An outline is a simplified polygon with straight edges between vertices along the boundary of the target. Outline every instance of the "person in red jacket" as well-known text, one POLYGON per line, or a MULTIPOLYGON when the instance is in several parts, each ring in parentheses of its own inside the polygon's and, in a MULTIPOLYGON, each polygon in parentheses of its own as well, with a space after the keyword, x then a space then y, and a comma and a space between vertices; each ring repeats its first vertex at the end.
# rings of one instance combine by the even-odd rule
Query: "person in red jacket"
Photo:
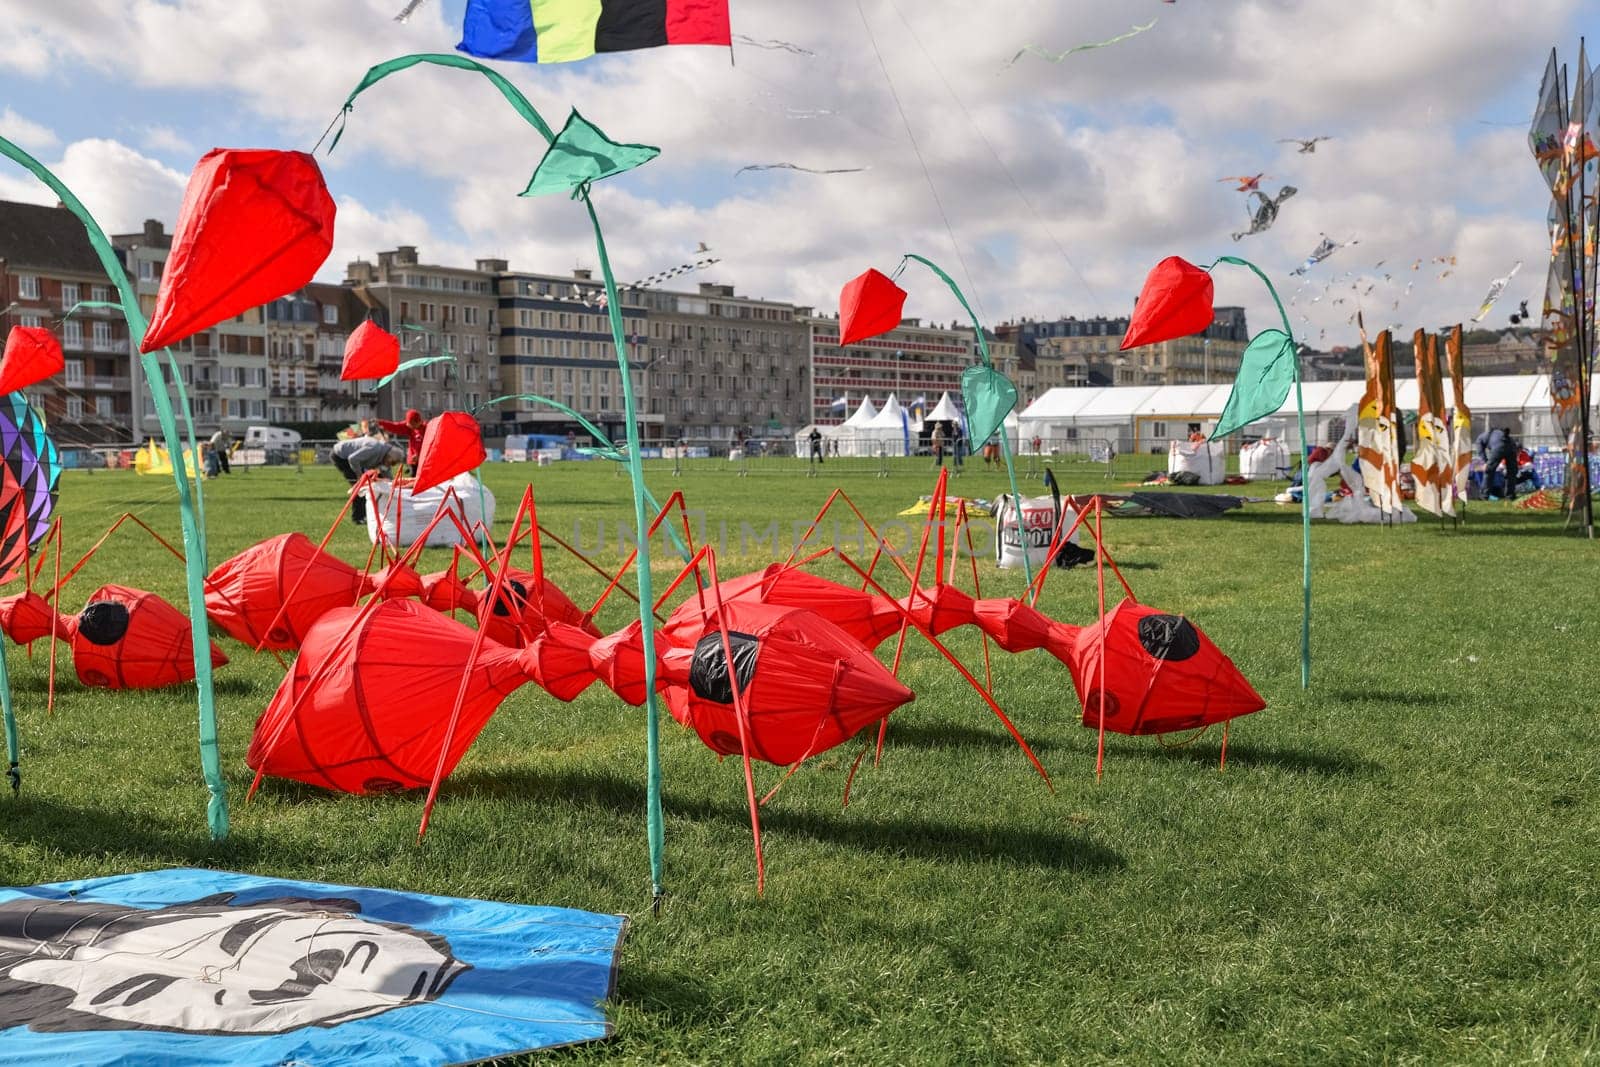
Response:
POLYGON ((409 408, 403 421, 377 420, 380 427, 389 434, 404 437, 407 441, 407 466, 411 475, 416 474, 426 423, 418 410, 409 408))

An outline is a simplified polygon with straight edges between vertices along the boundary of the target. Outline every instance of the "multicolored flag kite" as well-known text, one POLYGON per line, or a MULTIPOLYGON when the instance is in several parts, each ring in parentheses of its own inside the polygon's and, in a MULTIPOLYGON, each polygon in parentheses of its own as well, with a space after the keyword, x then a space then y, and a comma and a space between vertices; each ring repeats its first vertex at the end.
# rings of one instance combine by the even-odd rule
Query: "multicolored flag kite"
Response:
POLYGON ((1473 453, 1472 416, 1465 399, 1465 383, 1461 325, 1457 324, 1448 336, 1446 346, 1447 374, 1451 380, 1454 405, 1451 421, 1452 434, 1453 470, 1450 507, 1453 515, 1461 515, 1465 512, 1473 453))
POLYGON ((459 50, 476 57, 534 63, 553 63, 583 60, 597 54, 673 45, 709 45, 732 46, 728 0, 468 0, 459 50))
POLYGON ((1398 442, 1395 427, 1396 409, 1390 332, 1386 329, 1378 335, 1375 343, 1367 344, 1364 327, 1361 332, 1365 354, 1366 388, 1358 409, 1358 455, 1362 474, 1372 504, 1386 516, 1403 510, 1398 481, 1399 467, 1398 442))
POLYGON ((1417 441, 1410 467, 1414 482, 1416 503, 1424 510, 1444 518, 1454 479, 1454 457, 1451 453, 1452 439, 1444 424, 1444 396, 1438 356, 1437 338, 1418 328, 1413 337, 1414 358, 1418 395, 1417 441))

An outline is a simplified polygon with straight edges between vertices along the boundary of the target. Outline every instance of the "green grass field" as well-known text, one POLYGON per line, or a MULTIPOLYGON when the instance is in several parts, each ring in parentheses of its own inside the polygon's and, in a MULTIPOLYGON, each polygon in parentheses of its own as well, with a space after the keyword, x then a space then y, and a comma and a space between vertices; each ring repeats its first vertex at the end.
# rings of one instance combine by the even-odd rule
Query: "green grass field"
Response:
MULTIPOLYGON (((597 687, 567 706, 528 686, 511 697, 445 786, 426 842, 415 845, 420 797, 344 797, 277 782, 244 806, 246 741, 282 673, 273 659, 224 641, 233 662, 216 676, 234 833, 218 844, 206 837, 192 690, 122 694, 81 689, 66 668, 54 717, 46 718, 44 649, 9 654, 24 742, 23 793, 0 797, 0 883, 16 886, 179 864, 632 914, 612 1015, 617 1038, 551 1058, 648 1062, 1422 1062, 1576 1060, 1600 1055, 1600 725, 1591 681, 1600 622, 1591 602, 1599 548, 1562 533, 1560 517, 1476 504, 1465 529, 1317 527, 1313 688, 1299 689, 1299 513, 1261 503, 1212 521, 1107 520, 1108 541, 1142 601, 1191 615, 1256 684, 1270 708, 1236 723, 1220 774, 1216 731, 1183 748, 1111 736, 1103 781, 1094 779, 1095 734, 1081 727, 1068 672, 1043 652, 995 659, 995 691, 1056 780, 1050 793, 995 720, 927 646, 915 647, 904 674, 920 697, 894 717, 882 767, 862 767, 848 809, 839 803, 854 744, 825 754, 797 774, 764 813, 768 890, 758 897, 741 772, 668 719, 663 722, 668 904, 650 916, 642 716, 597 687)), ((328 469, 240 472, 206 486, 212 564, 275 532, 325 529, 344 483, 328 469)), ((728 525, 727 574, 768 562, 771 543, 739 552, 738 526, 808 519, 834 481, 694 472, 651 478, 660 495, 680 486, 710 531, 728 525)), ((503 531, 531 474, 544 522, 564 533, 609 524, 605 563, 618 559, 614 522, 631 517, 625 482, 599 463, 563 469, 491 468, 503 531)), ((70 559, 130 509, 178 539, 172 482, 118 472, 68 473, 61 493, 70 559)), ((119 536, 63 594, 70 611, 106 580, 150 588, 183 605, 181 567, 135 530, 119 536)), ((874 520, 887 519, 931 486, 919 471, 839 479, 874 520)), ((1065 622, 1093 620, 1093 569, 1053 574, 1042 607, 1065 622)), ((580 601, 599 592, 600 579, 550 550, 553 574, 580 601)), ((369 546, 348 522, 330 548, 360 565, 369 546)), ((1002 489, 1001 476, 971 471, 956 489, 985 497, 1002 489)), ((983 566, 987 592, 1016 593, 1021 576, 983 566)), ((607 630, 625 624, 632 604, 618 600, 602 614, 607 630)), ((978 641, 957 631, 952 647, 977 664, 978 641)))

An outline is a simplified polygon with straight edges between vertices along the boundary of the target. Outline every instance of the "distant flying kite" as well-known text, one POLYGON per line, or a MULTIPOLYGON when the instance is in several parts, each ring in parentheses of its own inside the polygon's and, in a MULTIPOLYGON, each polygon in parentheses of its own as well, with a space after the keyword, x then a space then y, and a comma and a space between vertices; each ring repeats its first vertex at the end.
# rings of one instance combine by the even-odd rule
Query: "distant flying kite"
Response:
POLYGON ((1007 69, 1012 66, 1025 55, 1031 54, 1054 63, 1059 63, 1072 54, 1100 48, 1126 40, 1149 30, 1155 26, 1158 20, 1152 19, 1148 24, 1136 25, 1126 33, 1101 41, 1078 45, 1060 52, 1055 52, 1033 45, 1027 46, 1017 52, 1006 65, 1007 69))
POLYGON ((812 174, 824 175, 865 172, 870 167, 832 168, 813 168, 785 162, 781 163, 750 165, 744 166, 735 172, 735 178, 748 171, 764 171, 782 169, 812 174))
POLYGON ((1325 260, 1341 248, 1358 243, 1354 240, 1341 243, 1333 240, 1324 234, 1316 249, 1309 255, 1302 265, 1290 273, 1297 275, 1304 275, 1315 265, 1325 260))
POLYGON ((1286 139, 1278 139, 1278 143, 1291 143, 1299 145, 1298 153, 1303 154, 1314 153, 1319 142, 1331 140, 1331 136, 1323 135, 1307 139, 1292 138, 1286 139))
POLYGON ((1232 240, 1237 241, 1244 237, 1264 232, 1272 226, 1276 219, 1282 203, 1297 193, 1296 187, 1286 185, 1281 188, 1275 197, 1269 197, 1258 190, 1246 194, 1246 206, 1251 218, 1250 227, 1245 231, 1232 233, 1232 240), (1250 208, 1252 201, 1255 206, 1250 208))
POLYGON ((1235 182, 1239 183, 1235 191, 1247 193, 1257 191, 1261 180, 1269 176, 1264 173, 1259 173, 1253 176, 1231 176, 1218 179, 1219 183, 1235 182))

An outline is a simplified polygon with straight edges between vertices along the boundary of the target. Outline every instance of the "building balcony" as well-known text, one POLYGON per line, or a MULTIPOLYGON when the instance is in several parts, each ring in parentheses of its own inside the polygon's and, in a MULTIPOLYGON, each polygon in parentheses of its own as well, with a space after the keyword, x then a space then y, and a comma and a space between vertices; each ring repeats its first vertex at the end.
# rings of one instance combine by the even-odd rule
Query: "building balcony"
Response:
POLYGON ((131 380, 129 376, 84 376, 82 388, 103 391, 128 391, 131 387, 131 380))
POLYGON ((102 354, 127 354, 129 350, 129 340, 125 339, 97 339, 90 342, 87 350, 102 354))

